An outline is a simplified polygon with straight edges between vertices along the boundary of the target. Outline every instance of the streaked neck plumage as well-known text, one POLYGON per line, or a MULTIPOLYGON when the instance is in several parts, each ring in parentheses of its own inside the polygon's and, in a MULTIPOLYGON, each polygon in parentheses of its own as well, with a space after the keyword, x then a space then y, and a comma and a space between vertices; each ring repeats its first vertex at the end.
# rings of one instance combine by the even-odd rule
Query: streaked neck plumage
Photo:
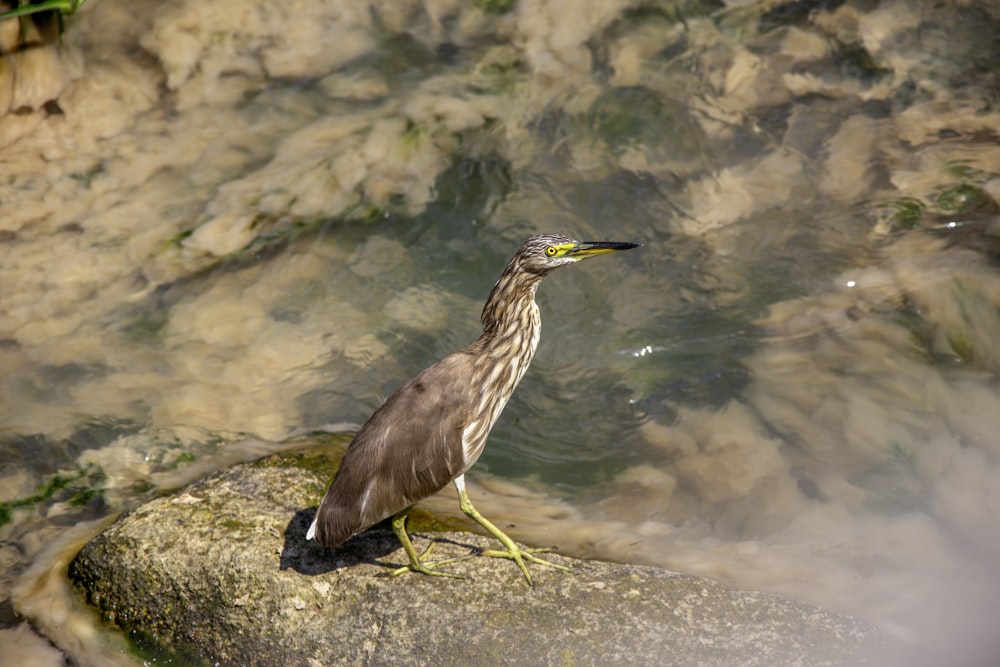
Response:
POLYGON ((511 260, 494 286, 485 304, 481 318, 485 330, 480 340, 487 346, 495 347, 509 341, 513 337, 521 336, 529 342, 533 341, 531 346, 532 354, 537 343, 538 329, 540 322, 534 299, 537 288, 544 275, 525 270, 521 265, 518 257, 511 260))
POLYGON ((483 333, 466 351, 473 356, 473 376, 470 389, 478 389, 481 409, 475 412, 479 418, 467 426, 463 436, 467 467, 471 465, 481 453, 489 432, 533 358, 540 335, 540 314, 534 298, 538 285, 545 275, 524 270, 516 256, 509 264, 493 288, 482 313, 483 333))

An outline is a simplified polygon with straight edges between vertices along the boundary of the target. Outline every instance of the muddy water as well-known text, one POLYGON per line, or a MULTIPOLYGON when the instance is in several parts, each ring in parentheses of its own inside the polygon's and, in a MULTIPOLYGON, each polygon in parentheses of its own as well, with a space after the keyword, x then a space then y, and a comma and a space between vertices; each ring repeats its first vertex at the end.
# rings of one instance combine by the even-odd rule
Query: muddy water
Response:
MULTIPOLYGON (((949 661, 1000 657, 995 638, 1000 524, 1000 275, 996 272, 1000 159, 996 38, 1000 18, 987 2, 757 3, 520 2, 509 11, 485 11, 471 2, 163 3, 90 2, 71 24, 64 47, 25 51, 0 124, 0 498, 8 515, 0 529, 0 639, 40 664, 59 664, 61 648, 81 664, 128 664, 128 649, 75 602, 62 573, 75 550, 118 512, 226 465, 282 448, 289 435, 308 429, 351 430, 411 374, 476 337, 479 307, 510 254, 531 233, 554 230, 580 238, 642 241, 643 250, 556 272, 539 290, 543 338, 535 361, 469 478, 479 510, 517 525, 516 536, 579 555, 644 562, 790 596, 861 616, 949 661)), ((447 491, 427 504, 457 514, 447 491)))

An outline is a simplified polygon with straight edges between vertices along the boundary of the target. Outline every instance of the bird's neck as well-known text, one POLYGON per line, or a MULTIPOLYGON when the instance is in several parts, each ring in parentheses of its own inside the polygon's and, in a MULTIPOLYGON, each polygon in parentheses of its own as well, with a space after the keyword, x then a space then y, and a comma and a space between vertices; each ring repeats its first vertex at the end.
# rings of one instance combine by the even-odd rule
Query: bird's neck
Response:
POLYGON ((542 276, 523 271, 512 261, 495 285, 484 307, 482 315, 483 333, 470 349, 476 360, 474 364, 476 377, 473 382, 484 382, 494 385, 501 409, 532 360, 540 336, 540 316, 534 297, 542 276))
POLYGON ((540 325, 540 317, 534 299, 537 288, 543 276, 523 271, 512 261, 494 286, 486 302, 481 317, 484 329, 481 340, 493 346, 505 344, 521 347, 516 339, 524 339, 523 343, 531 345, 529 355, 533 353, 537 342, 540 325))
POLYGON ((479 393, 472 397, 478 407, 463 430, 463 445, 468 465, 477 459, 481 452, 489 432, 533 358, 540 334, 540 317, 534 296, 542 276, 526 272, 517 267, 515 258, 500 277, 486 302, 482 315, 484 329, 482 335, 464 351, 471 357, 472 374, 469 380, 469 391, 479 393))

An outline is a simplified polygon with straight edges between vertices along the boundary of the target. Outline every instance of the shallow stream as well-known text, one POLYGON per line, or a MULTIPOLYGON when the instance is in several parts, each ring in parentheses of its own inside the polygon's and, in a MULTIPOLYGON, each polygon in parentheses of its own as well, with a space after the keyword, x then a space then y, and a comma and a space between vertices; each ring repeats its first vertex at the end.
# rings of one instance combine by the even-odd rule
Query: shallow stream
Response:
MULTIPOLYGON (((289 447, 288 437, 311 430, 351 431, 413 373, 476 338, 481 305, 510 255, 531 233, 559 232, 584 240, 640 241, 645 247, 558 271, 541 285, 542 338, 536 357, 468 480, 475 504, 528 543, 555 544, 571 555, 654 564, 738 587, 772 591, 861 617, 953 664, 999 661, 1000 527, 1000 121, 1000 12, 989 0, 856 0, 760 2, 582 0, 313 2, 309 3, 92 0, 69 23, 64 43, 21 54, 0 123, 0 461, 0 639, 31 665, 61 664, 60 649, 82 665, 135 663, 74 597, 63 576, 74 552, 118 513, 227 465, 289 447)), ((427 502, 440 512, 459 513, 451 488, 427 502)))

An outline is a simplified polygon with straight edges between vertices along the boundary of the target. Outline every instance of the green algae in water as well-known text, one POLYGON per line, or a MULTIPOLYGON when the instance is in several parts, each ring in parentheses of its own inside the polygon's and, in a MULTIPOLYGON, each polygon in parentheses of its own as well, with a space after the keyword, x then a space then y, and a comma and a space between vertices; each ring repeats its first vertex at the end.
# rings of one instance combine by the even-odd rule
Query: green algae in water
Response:
POLYGON ((912 470, 914 467, 914 453, 912 448, 898 441, 892 441, 889 446, 889 451, 891 458, 907 470, 912 470))
POLYGON ((918 226, 926 211, 927 207, 921 200, 913 197, 901 197, 884 204, 893 211, 889 216, 888 222, 893 228, 900 229, 912 229, 918 226))
POLYGON ((656 154, 663 152, 668 153, 671 158, 681 160, 697 158, 701 153, 703 134, 700 127, 689 115, 688 111, 682 104, 661 98, 655 91, 644 86, 629 86, 611 89, 600 95, 591 106, 588 119, 593 138, 604 142, 617 156, 634 147, 656 154))
POLYGON ((866 49, 859 44, 843 45, 834 55, 834 62, 846 76, 857 79, 865 83, 874 83, 891 74, 893 70, 880 66, 866 49))
POLYGON ((87 0, 39 0, 26 2, 21 0, 16 8, 0 14, 0 21, 17 18, 19 22, 19 45, 26 42, 28 28, 26 22, 29 18, 35 22, 39 29, 43 29, 47 20, 54 17, 57 26, 59 43, 63 42, 65 31, 64 17, 73 15, 87 0))
POLYGON ((513 168, 510 162, 494 151, 481 156, 461 156, 444 172, 437 179, 435 185, 436 196, 421 217, 442 224, 463 221, 473 218, 488 218, 514 188, 513 168))
POLYGON ((101 486, 106 479, 105 473, 99 466, 89 465, 68 475, 54 474, 31 495, 0 504, 0 526, 10 523, 15 510, 33 508, 50 499, 63 500, 73 506, 82 506, 101 496, 104 492, 101 486))
POLYGON ((512 10, 517 5, 517 0, 474 0, 474 3, 488 13, 499 14, 505 14, 512 10))
POLYGON ((980 187, 967 183, 963 183, 944 190, 937 197, 935 203, 937 208, 943 213, 953 215, 968 214, 974 212, 995 208, 993 201, 980 187))

